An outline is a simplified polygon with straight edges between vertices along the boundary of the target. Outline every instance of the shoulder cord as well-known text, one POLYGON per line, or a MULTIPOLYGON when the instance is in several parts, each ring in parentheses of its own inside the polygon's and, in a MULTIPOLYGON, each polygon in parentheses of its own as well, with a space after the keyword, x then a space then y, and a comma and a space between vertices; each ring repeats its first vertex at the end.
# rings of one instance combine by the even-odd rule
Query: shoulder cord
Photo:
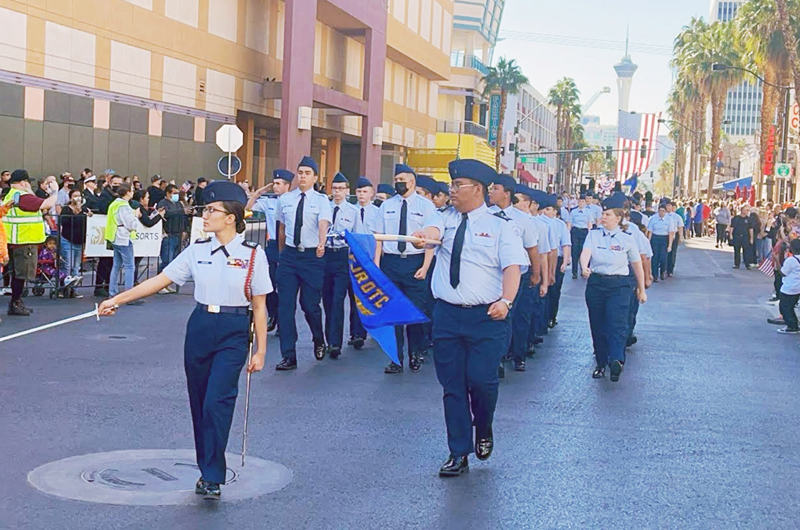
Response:
POLYGON ((244 293, 246 298, 248 302, 252 302, 252 278, 254 271, 254 267, 256 259, 258 249, 257 247, 252 249, 248 270, 245 281, 244 286, 244 293))

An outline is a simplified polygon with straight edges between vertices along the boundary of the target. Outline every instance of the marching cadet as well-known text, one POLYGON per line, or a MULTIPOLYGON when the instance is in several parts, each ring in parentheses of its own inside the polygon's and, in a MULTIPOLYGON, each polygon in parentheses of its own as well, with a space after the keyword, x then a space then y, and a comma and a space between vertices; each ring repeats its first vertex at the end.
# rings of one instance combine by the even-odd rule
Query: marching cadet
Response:
POLYGON ((257 347, 247 368, 250 373, 263 370, 267 346, 267 330, 266 295, 272 291, 266 255, 257 244, 245 240, 243 234, 245 230, 244 214, 247 197, 243 189, 231 181, 214 181, 205 188, 203 194, 206 205, 202 213, 204 231, 213 235, 189 246, 158 275, 100 304, 99 315, 112 316, 118 307, 154 294, 172 283, 180 286, 191 280, 195 281, 194 295, 197 305, 187 324, 184 351, 184 362, 193 424, 197 463, 202 473, 194 491, 208 499, 219 499, 227 470, 225 454, 237 396, 239 375, 248 358, 251 323, 251 313, 257 347))
POLYGON ((578 206, 570 212, 569 217, 570 225, 572 264, 572 279, 577 279, 581 251, 589 231, 592 227, 594 217, 593 213, 587 206, 586 198, 585 194, 581 194, 578 201, 578 206))
POLYGON ((654 282, 658 282, 659 278, 663 281, 666 277, 668 255, 671 251, 674 237, 674 224, 672 220, 666 216, 666 204, 660 203, 658 210, 658 214, 651 217, 647 224, 648 235, 652 245, 654 255, 652 262, 652 271, 654 282))
MULTIPOLYGON (((270 280, 273 286, 277 285, 277 273, 279 258, 277 235, 276 217, 278 198, 290 190, 291 184, 294 178, 294 173, 284 169, 275 169, 273 173, 273 182, 256 191, 247 203, 246 210, 259 211, 265 214, 268 239, 266 245, 266 253, 269 265, 270 280), (261 195, 271 188, 275 197, 261 195)), ((269 333, 277 327, 278 321, 277 317, 279 304, 277 291, 274 291, 267 296, 267 310, 269 316, 267 329, 269 333)))
POLYGON ((604 203, 605 210, 601 219, 602 227, 591 230, 588 236, 580 259, 584 277, 588 278, 585 296, 588 310, 596 363, 592 378, 604 378, 606 368, 610 367, 611 381, 618 381, 624 365, 626 341, 629 329, 631 293, 634 288, 634 283, 629 276, 630 268, 633 268, 640 303, 646 303, 645 281, 639 251, 633 236, 621 230, 620 223, 624 216, 624 197, 620 194, 609 197, 604 203))
MULTIPOLYGON (((641 258, 643 271, 645 276, 645 288, 649 288, 652 283, 651 267, 650 264, 653 253, 650 242, 642 231, 644 229, 643 220, 643 215, 634 209, 626 213, 626 218, 623 222, 623 230, 633 235, 637 245, 641 258)), ((638 339, 634 334, 639 307, 638 292, 634 290, 631 297, 630 324, 626 343, 626 347, 630 347, 637 343, 638 339)), ((635 277, 631 266, 629 275, 635 282, 635 277)))
POLYGON ((489 208, 490 213, 501 214, 509 218, 516 228, 528 256, 528 264, 521 266, 521 283, 510 314, 510 351, 515 371, 522 372, 526 369, 526 360, 534 301, 533 297, 538 296, 541 289, 541 273, 542 267, 538 249, 540 238, 546 237, 544 230, 527 214, 511 205, 517 184, 510 175, 497 175, 489 193, 490 202, 493 206, 489 208))
POLYGON ((438 191, 439 187, 437 182, 432 177, 425 175, 418 175, 416 189, 417 193, 421 195, 432 202, 434 196, 438 191))
MULTIPOLYGON (((370 180, 363 176, 358 179, 356 187, 357 207, 356 225, 352 231, 357 234, 374 234, 378 222, 379 208, 372 203, 374 188, 370 180)), ((359 351, 364 346, 367 336, 367 332, 361 322, 352 289, 352 284, 348 279, 348 292, 350 303, 350 339, 347 343, 359 351)))
POLYGON ((376 207, 380 207, 382 203, 390 198, 396 194, 395 190, 391 185, 385 184, 379 184, 377 188, 376 198, 374 202, 376 207))
MULTIPOLYGON (((430 227, 441 228, 442 220, 433 203, 416 193, 416 173, 405 164, 397 164, 395 168, 395 190, 397 194, 382 203, 376 229, 376 233, 395 235, 410 235, 415 232, 430 227)), ((379 243, 376 246, 376 263, 392 282, 417 308, 424 308, 427 296, 426 278, 428 271, 425 250, 416 248, 411 244, 404 241, 379 243)), ((424 348, 423 326, 419 324, 406 326, 408 342, 409 368, 415 372, 419 370, 421 363, 420 355, 424 348)), ((403 373, 404 345, 403 326, 395 327, 400 365, 391 362, 384 370, 387 374, 403 373)))
POLYGON ((548 195, 549 204, 542 210, 543 216, 543 220, 547 221, 553 226, 557 239, 557 260, 555 270, 555 281, 548 293, 548 325, 550 329, 557 325, 557 317, 565 272, 570 265, 571 257, 571 242, 569 229, 564 221, 556 217, 557 209, 556 195, 548 195))
MULTIPOLYGON (((434 301, 431 289, 431 280, 434 264, 435 266, 435 254, 433 249, 426 249, 425 260, 424 265, 428 272, 426 278, 426 298, 424 307, 420 307, 429 319, 433 316, 432 315, 434 301)), ((429 176, 423 175, 417 175, 416 188, 418 194, 433 202, 434 195, 438 192, 439 188, 438 182, 429 176)), ((420 361, 424 363, 429 350, 432 349, 432 322, 423 323, 423 347, 420 351, 420 361)))
POLYGON ((276 214, 280 259, 277 273, 278 277, 280 342, 282 359, 276 366, 277 371, 293 370, 297 368, 296 348, 297 334, 295 315, 299 290, 300 304, 312 334, 315 358, 322 361, 326 351, 320 304, 324 270, 325 243, 332 218, 330 202, 326 196, 312 189, 318 178, 318 166, 312 158, 305 156, 297 168, 297 187, 281 196, 278 201, 276 214))
POLYGON ((566 223, 568 230, 571 228, 570 211, 567 204, 565 204, 564 200, 561 196, 557 196, 557 206, 558 218, 559 218, 566 223))
POLYGON ((474 451, 479 460, 487 460, 493 452, 493 417, 497 402, 499 386, 498 366, 507 344, 508 322, 507 317, 520 284, 520 267, 529 262, 521 240, 510 221, 488 211, 485 202, 487 190, 497 176, 492 168, 476 160, 461 159, 450 163, 452 207, 443 213, 444 226, 431 227, 415 232, 415 236, 433 240, 442 238, 433 279, 433 293, 437 300, 434 315, 434 358, 437 377, 443 388, 443 400, 450 456, 439 471, 440 476, 457 476, 469 471, 468 455, 474 451))
POLYGON ((437 184, 437 188, 436 192, 433 197, 433 201, 435 205, 440 212, 445 210, 447 208, 449 200, 449 187, 447 183, 438 181, 437 184))
POLYGON ((543 337, 548 331, 548 325, 550 321, 550 292, 556 283, 557 275, 559 238, 557 228, 542 211, 550 205, 551 196, 541 190, 532 190, 530 210, 532 216, 545 227, 547 231, 548 245, 550 249, 547 257, 548 269, 547 299, 543 301, 542 311, 537 314, 537 318, 531 323, 534 330, 534 345, 543 342, 543 337))
POLYGON ((350 283, 349 262, 349 248, 344 240, 338 236, 343 235, 345 231, 354 232, 360 209, 346 200, 349 194, 349 181, 342 173, 337 172, 332 181, 332 187, 333 199, 331 203, 332 213, 332 220, 330 230, 331 235, 326 243, 324 276, 323 285, 323 305, 325 312, 325 334, 331 359, 337 360, 341 353, 343 339, 345 314, 344 303, 350 283))
POLYGON ((674 202, 668 200, 666 203, 667 211, 667 215, 673 224, 672 230, 675 234, 673 241, 671 250, 668 255, 667 270, 667 276, 670 277, 674 274, 674 272, 679 244, 684 238, 684 223, 681 217, 676 211, 676 206, 674 202))

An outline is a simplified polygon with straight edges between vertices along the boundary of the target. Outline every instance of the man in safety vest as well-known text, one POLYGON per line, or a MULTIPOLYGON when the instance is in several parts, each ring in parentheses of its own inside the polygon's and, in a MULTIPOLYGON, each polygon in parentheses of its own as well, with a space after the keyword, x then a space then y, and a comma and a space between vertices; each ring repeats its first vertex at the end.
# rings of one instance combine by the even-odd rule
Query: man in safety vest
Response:
POLYGON ((2 202, 3 206, 11 206, 2 220, 7 238, 10 257, 11 286, 12 294, 7 314, 14 316, 28 316, 33 312, 22 303, 25 281, 34 281, 36 277, 38 246, 46 240, 46 229, 42 213, 52 208, 57 203, 57 184, 47 190, 49 196, 45 199, 39 198, 33 193, 28 172, 23 169, 17 169, 12 173, 9 183, 11 187, 2 202))

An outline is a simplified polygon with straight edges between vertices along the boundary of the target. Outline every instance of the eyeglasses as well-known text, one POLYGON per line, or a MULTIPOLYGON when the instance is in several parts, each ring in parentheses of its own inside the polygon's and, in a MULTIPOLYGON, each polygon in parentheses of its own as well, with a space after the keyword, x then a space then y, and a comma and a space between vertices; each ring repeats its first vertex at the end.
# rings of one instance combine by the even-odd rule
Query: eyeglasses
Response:
POLYGON ((463 188, 476 186, 475 185, 477 184, 462 184, 451 182, 449 186, 450 190, 456 192, 463 188))
POLYGON ((216 212, 219 212, 227 215, 229 213, 223 209, 219 208, 209 207, 205 207, 202 213, 203 218, 204 217, 208 217, 212 214, 216 212))
POLYGON ((334 191, 345 191, 349 188, 346 186, 333 186, 332 189, 334 191))

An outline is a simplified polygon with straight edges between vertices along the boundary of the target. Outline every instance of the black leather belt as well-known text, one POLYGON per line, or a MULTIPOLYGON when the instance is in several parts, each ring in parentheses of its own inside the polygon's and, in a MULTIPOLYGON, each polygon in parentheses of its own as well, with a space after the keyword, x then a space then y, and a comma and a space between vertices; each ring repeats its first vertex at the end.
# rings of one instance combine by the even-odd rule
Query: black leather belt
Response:
POLYGON ((248 315, 250 314, 250 307, 234 306, 230 306, 208 305, 198 303, 197 308, 203 311, 214 314, 225 313, 225 314, 248 315))
POLYGON ((341 252, 349 250, 349 247, 326 247, 326 252, 341 252))

